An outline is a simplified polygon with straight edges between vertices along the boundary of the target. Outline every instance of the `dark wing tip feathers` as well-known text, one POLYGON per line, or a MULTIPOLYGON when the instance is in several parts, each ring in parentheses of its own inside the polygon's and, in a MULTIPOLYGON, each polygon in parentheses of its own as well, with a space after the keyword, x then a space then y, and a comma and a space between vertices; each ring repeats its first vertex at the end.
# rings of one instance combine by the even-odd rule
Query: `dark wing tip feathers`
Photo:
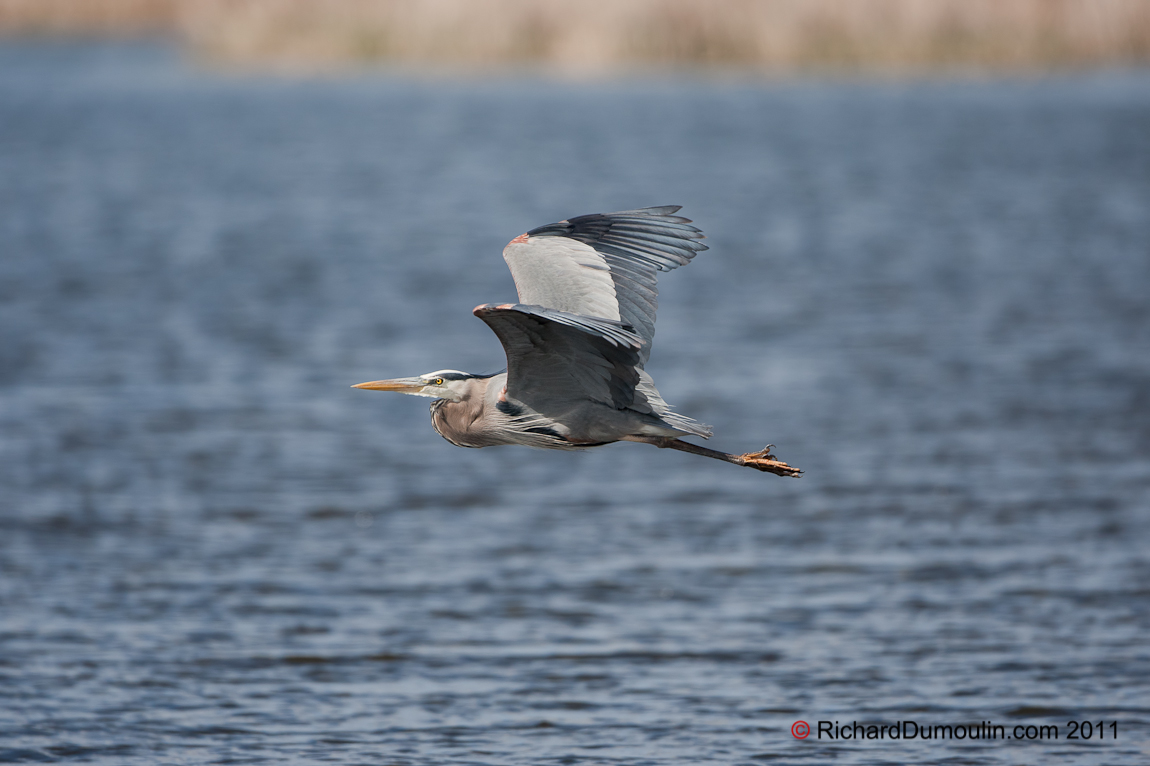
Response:
POLYGON ((666 271, 688 263, 696 253, 709 248, 699 240, 705 237, 699 229, 691 225, 691 219, 674 215, 682 206, 670 205, 602 214, 590 214, 539 227, 528 232, 526 236, 550 236, 567 237, 591 246, 603 252, 626 256, 649 264, 659 270, 666 271))

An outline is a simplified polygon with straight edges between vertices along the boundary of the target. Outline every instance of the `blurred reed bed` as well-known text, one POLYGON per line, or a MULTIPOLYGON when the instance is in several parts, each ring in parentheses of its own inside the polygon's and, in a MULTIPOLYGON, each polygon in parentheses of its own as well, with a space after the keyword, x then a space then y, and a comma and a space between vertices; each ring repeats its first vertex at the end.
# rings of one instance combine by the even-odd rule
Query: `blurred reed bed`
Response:
POLYGON ((175 31, 178 27, 180 0, 0 0, 0 33, 32 35, 103 35, 124 36, 175 31))
POLYGON ((165 25, 185 38, 202 57, 221 62, 315 68, 386 62, 461 68, 542 64, 565 70, 592 71, 665 64, 746 67, 773 70, 834 69, 1030 69, 1140 63, 1150 61, 1150 0, 0 0, 0 29, 127 30, 165 25))

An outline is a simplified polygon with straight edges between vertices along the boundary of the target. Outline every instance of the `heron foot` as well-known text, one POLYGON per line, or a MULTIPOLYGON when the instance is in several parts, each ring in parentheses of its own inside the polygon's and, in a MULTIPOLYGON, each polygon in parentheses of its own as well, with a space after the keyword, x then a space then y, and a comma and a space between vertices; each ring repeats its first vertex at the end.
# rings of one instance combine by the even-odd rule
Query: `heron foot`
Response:
POLYGON ((771 448, 775 445, 767 445, 762 451, 747 453, 737 456, 735 462, 739 465, 751 467, 764 472, 768 472, 781 476, 799 477, 803 473, 800 469, 790 466, 786 463, 777 459, 771 453, 771 448))

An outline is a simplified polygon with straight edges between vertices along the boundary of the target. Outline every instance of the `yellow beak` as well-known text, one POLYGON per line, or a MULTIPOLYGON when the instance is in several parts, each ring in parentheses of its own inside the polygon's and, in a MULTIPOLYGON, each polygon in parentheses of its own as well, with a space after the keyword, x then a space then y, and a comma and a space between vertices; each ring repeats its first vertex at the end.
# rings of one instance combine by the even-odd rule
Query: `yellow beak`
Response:
POLYGON ((402 379, 382 380, 362 383, 352 386, 354 388, 384 391, 392 391, 404 393, 417 393, 428 384, 419 378, 400 378, 402 379))

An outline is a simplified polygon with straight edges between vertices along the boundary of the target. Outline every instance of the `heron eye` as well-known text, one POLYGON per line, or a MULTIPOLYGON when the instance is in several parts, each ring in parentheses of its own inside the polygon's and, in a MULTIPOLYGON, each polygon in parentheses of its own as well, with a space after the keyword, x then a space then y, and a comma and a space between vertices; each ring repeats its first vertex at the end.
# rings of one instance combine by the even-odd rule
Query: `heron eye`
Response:
POLYGON ((443 384, 445 379, 441 378, 436 378, 433 382, 434 385, 438 386, 443 384))

